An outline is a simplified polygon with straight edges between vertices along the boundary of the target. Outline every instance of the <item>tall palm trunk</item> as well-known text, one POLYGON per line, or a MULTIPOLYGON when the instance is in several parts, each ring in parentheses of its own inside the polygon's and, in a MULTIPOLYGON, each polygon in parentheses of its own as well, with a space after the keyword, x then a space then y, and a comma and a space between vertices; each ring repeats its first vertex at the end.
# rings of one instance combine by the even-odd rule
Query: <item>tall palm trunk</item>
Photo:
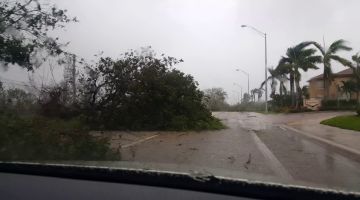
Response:
POLYGON ((299 109, 300 107, 301 100, 302 96, 300 84, 300 77, 295 76, 296 92, 296 109, 299 109))
POLYGON ((300 109, 302 100, 302 94, 300 85, 298 81, 296 82, 297 92, 296 105, 296 109, 300 109))
POLYGON ((357 104, 360 105, 360 77, 358 78, 357 79, 357 83, 356 92, 356 96, 357 104))
POLYGON ((290 72, 290 86, 291 102, 291 106, 295 106, 295 99, 294 84, 294 77, 295 79, 294 74, 293 72, 290 72))
POLYGON ((281 80, 280 85, 279 91, 280 95, 280 105, 283 106, 283 87, 282 86, 283 82, 281 80))
POLYGON ((357 82, 357 89, 356 87, 357 94, 356 92, 357 98, 356 96, 357 100, 357 103, 360 107, 360 65, 358 64, 357 63, 355 74, 357 74, 357 78, 356 76, 357 82))
POLYGON ((327 83, 326 78, 325 71, 324 69, 323 78, 323 96, 324 94, 323 98, 326 102, 327 99, 327 86, 326 81, 327 83))
POLYGON ((326 70, 326 66, 324 65, 323 79, 324 91, 324 100, 328 100, 329 98, 330 81, 330 77, 328 72, 326 70))

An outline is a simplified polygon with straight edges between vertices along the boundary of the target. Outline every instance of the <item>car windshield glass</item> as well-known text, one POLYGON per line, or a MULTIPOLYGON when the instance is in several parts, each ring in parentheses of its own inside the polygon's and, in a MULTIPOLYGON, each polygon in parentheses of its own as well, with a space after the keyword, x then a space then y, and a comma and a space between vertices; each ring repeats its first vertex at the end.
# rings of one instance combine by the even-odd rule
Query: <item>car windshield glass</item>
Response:
POLYGON ((0 162, 17 161, 156 170, 208 175, 355 192, 360 192, 360 55, 359 16, 360 0, 318 0, 309 1, 283 0, 167 0, 89 0, 1 0, 0 5, 0 162))

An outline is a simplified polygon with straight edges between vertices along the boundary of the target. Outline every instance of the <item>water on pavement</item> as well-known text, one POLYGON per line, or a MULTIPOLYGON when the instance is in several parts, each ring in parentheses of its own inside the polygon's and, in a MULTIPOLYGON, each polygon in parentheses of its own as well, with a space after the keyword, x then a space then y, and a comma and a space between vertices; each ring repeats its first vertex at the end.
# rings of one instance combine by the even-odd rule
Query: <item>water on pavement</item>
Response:
POLYGON ((351 191, 360 191, 360 162, 350 156, 339 153, 338 149, 332 146, 312 140, 292 130, 286 128, 283 124, 306 119, 312 121, 339 114, 340 113, 320 113, 311 115, 307 114, 279 115, 265 115, 256 113, 219 112, 213 114, 226 124, 228 128, 218 131, 184 132, 167 132, 143 133, 146 137, 141 138, 136 142, 131 142, 119 147, 122 161, 118 162, 88 163, 87 164, 103 165, 115 167, 132 167, 144 169, 153 169, 186 172, 202 172, 220 176, 225 176, 260 181, 266 181, 307 186, 346 190, 351 191))

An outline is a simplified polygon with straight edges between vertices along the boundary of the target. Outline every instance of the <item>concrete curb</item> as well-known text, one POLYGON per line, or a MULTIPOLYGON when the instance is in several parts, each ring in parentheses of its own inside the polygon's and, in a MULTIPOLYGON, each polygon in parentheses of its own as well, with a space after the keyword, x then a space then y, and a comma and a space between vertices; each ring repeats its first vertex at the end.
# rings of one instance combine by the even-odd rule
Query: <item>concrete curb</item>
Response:
POLYGON ((351 153, 360 157, 360 151, 352 148, 350 148, 344 145, 337 143, 334 142, 320 137, 314 135, 297 129, 287 125, 283 124, 282 126, 293 131, 301 134, 312 139, 314 139, 321 142, 338 148, 344 151, 351 153))

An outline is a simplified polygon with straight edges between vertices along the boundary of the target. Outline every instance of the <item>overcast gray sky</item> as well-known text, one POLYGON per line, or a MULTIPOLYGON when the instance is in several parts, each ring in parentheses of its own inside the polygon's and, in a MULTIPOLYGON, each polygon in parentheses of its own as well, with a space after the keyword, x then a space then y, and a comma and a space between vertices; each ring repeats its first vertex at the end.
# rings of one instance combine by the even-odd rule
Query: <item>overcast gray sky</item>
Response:
MULTIPOLYGON (((232 84, 235 82, 243 86, 244 91, 247 87, 247 80, 245 75, 235 71, 236 67, 250 72, 250 87, 254 88, 259 86, 264 79, 264 39, 255 32, 248 29, 241 28, 241 24, 248 24, 268 33, 268 67, 275 66, 288 47, 307 40, 314 40, 322 43, 323 35, 327 44, 341 38, 349 41, 349 45, 355 49, 351 52, 341 54, 349 59, 353 53, 360 51, 359 16, 360 0, 354 0, 191 0, 59 0, 53 1, 59 7, 68 9, 68 15, 77 16, 80 22, 68 25, 65 31, 58 32, 63 41, 70 41, 69 50, 87 59, 93 59, 93 55, 101 51, 107 56, 115 57, 130 49, 137 49, 141 47, 151 45, 156 52, 184 59, 184 63, 177 66, 180 70, 193 75, 200 85, 201 89, 213 87, 223 87, 229 93, 229 102, 234 102, 236 98, 234 91, 239 89, 232 84)), ((11 79, 20 80, 26 79, 26 71, 18 69, 10 69, 5 74, 1 72, 0 76, 11 79)), ((323 71, 319 70, 303 73, 303 82, 323 71)), ((344 68, 334 63, 334 71, 338 71, 344 68)), ((57 69, 54 76, 61 76, 62 70, 57 69)), ((38 74, 46 74, 43 69, 38 70, 38 74)))

